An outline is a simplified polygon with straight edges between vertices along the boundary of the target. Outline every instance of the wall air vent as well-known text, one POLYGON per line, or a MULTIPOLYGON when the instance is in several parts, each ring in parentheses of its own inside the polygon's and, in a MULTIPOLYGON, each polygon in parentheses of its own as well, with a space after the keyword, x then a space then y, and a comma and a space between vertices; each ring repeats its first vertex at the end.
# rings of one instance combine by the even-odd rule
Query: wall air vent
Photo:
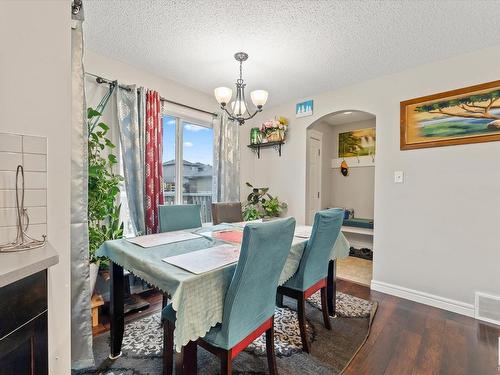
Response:
POLYGON ((486 293, 476 292, 475 297, 475 318, 481 320, 495 324, 500 325, 500 296, 496 296, 487 294, 486 293))

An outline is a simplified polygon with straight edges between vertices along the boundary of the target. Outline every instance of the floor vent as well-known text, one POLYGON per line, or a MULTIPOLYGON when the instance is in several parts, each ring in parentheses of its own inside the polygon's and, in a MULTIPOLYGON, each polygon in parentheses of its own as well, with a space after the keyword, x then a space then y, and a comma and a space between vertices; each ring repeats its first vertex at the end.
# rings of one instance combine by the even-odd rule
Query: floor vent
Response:
POLYGON ((500 296, 495 296, 480 292, 476 292, 475 297, 475 318, 481 320, 495 324, 500 325, 500 296))

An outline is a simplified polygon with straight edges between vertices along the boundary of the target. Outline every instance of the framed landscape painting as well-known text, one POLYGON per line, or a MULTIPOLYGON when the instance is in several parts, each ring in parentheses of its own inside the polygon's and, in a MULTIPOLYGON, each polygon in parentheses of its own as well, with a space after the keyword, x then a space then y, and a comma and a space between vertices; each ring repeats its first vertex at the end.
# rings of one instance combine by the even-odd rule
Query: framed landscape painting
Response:
POLYGON ((338 156, 339 158, 348 157, 375 155, 375 144, 376 132, 375 128, 367 128, 365 129, 358 129, 346 132, 339 133, 338 156))
POLYGON ((401 114, 400 145, 401 150, 424 148, 494 141, 500 140, 500 80, 488 83, 482 84, 405 101, 401 102, 400 107, 401 114))

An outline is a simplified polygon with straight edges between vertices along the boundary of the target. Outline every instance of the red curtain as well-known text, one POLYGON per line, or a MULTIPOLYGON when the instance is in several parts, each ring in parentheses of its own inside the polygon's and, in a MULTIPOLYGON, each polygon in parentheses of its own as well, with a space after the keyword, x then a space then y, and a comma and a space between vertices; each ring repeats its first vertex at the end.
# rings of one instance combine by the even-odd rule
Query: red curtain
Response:
POLYGON ((148 90, 146 96, 146 104, 145 155, 145 185, 146 203, 145 222, 147 234, 157 233, 158 229, 158 205, 164 204, 163 189, 162 149, 162 124, 160 95, 157 91, 148 90))

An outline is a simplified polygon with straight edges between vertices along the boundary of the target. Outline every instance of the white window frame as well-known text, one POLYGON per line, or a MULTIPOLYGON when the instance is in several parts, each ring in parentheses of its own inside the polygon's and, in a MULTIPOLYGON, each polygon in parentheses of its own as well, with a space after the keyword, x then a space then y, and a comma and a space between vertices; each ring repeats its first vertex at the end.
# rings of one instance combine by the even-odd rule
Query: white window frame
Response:
POLYGON ((213 128, 213 124, 209 122, 204 121, 169 111, 163 111, 163 117, 168 116, 175 118, 175 156, 174 154, 175 162, 175 185, 174 204, 182 204, 183 200, 182 196, 183 166, 183 128, 186 123, 211 129, 213 128))

